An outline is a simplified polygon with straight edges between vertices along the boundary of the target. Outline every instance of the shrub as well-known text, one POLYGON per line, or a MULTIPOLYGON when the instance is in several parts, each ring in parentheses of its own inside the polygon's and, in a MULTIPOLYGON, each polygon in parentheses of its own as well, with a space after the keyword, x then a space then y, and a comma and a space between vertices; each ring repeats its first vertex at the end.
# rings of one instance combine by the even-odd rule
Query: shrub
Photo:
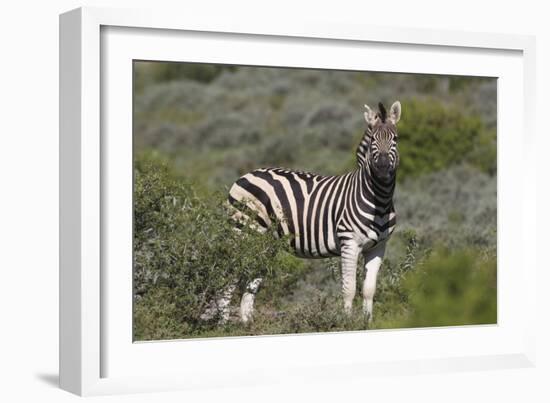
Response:
POLYGON ((246 226, 238 233, 228 214, 222 207, 222 197, 213 197, 209 200, 199 199, 190 185, 178 180, 165 165, 150 157, 140 157, 135 164, 134 253, 135 337, 140 340, 177 335, 182 337, 215 324, 215 319, 209 323, 199 319, 211 302, 216 300, 229 285, 236 284, 242 291, 248 282, 257 277, 284 277, 282 273, 291 271, 294 261, 284 252, 288 244, 287 239, 275 237, 272 233, 260 234, 246 226))
POLYGON ((409 302, 411 306, 411 314, 407 322, 409 326, 437 326, 487 324, 496 323, 496 257, 487 258, 470 250, 453 253, 443 249, 434 253, 419 270, 406 279, 404 286, 411 291, 409 298, 409 302))
POLYGON ((454 252, 444 248, 438 248, 424 261, 413 270, 406 273, 399 286, 404 302, 400 307, 400 311, 395 311, 388 315, 383 315, 375 324, 378 328, 401 327, 449 326, 458 325, 495 324, 497 319, 496 268, 496 256, 486 256, 482 253, 473 249, 465 249, 454 252))
POLYGON ((397 222, 398 231, 405 229, 414 229, 419 242, 425 246, 433 246, 436 242, 449 248, 460 249, 473 247, 477 249, 482 249, 486 248, 496 253, 497 205, 497 188, 496 177, 485 174, 468 165, 461 165, 442 171, 432 173, 405 181, 396 187, 395 202, 398 217, 397 222))
MULTIPOLYGON (((429 172, 440 170, 467 160, 467 156, 473 152, 478 146, 483 130, 483 123, 477 115, 469 114, 455 106, 448 106, 434 100, 409 99, 403 103, 403 118, 398 124, 399 138, 400 164, 398 174, 398 179, 414 176, 416 177, 429 172)), ((495 157, 490 155, 486 158, 495 157)))
MULTIPOLYGON (((355 150, 364 130, 363 104, 375 105, 381 100, 389 106, 397 97, 402 101, 403 113, 399 126, 401 162, 398 178, 400 182, 465 162, 489 174, 496 173, 496 83, 494 79, 421 75, 247 67, 223 68, 210 81, 185 79, 167 81, 156 78, 150 69, 188 69, 206 65, 154 63, 136 67, 136 85, 145 88, 135 96, 134 121, 136 150, 157 149, 177 159, 176 169, 188 178, 194 178, 203 172, 204 161, 211 166, 210 184, 218 187, 229 184, 236 178, 225 173, 227 166, 211 159, 226 152, 233 172, 242 173, 249 169, 265 166, 279 166, 327 174, 340 174, 356 167, 355 150)), ((216 70, 225 66, 210 65, 216 70)))
POLYGON ((139 62, 135 69, 136 77, 136 82, 143 87, 143 81, 155 83, 165 82, 185 79, 205 83, 209 83, 221 74, 225 70, 233 70, 234 66, 212 64, 190 63, 164 62, 139 62))
POLYGON ((281 166, 325 174, 339 174, 355 168, 355 149, 365 127, 362 112, 364 102, 372 106, 381 101, 388 105, 400 98, 404 110, 399 126, 401 162, 395 200, 399 226, 389 244, 379 279, 375 308, 375 327, 411 327, 412 308, 414 287, 404 280, 414 275, 436 242, 452 253, 437 264, 454 259, 455 254, 465 253, 490 259, 496 252, 496 79, 269 68, 184 65, 165 63, 144 63, 135 70, 134 143, 138 157, 135 162, 135 327, 137 339, 147 339, 362 329, 367 328, 360 311, 361 299, 359 291, 352 320, 342 317, 338 260, 300 260, 284 252, 285 246, 268 234, 259 238, 254 232, 237 238, 221 206, 225 195, 214 195, 245 172, 263 166, 281 166), (197 316, 210 299, 234 279, 250 278, 265 273, 263 289, 257 296, 256 323, 245 326, 231 322, 224 326, 198 321, 197 316), (155 157, 143 155, 147 149, 164 154, 170 170, 155 157))

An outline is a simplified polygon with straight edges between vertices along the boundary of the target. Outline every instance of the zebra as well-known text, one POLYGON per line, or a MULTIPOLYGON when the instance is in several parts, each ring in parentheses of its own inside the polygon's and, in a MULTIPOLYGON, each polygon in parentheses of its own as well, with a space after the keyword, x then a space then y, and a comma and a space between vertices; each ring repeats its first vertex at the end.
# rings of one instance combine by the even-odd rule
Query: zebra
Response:
MULTIPOLYGON (((398 135, 396 127, 401 115, 401 103, 397 100, 392 105, 388 114, 383 104, 379 103, 377 113, 365 104, 364 116, 366 123, 366 129, 356 152, 357 167, 354 171, 334 176, 326 176, 282 168, 263 168, 254 170, 242 176, 230 187, 227 204, 232 207, 232 218, 241 225, 250 218, 250 208, 255 214, 253 225, 261 232, 267 231, 276 220, 279 234, 289 235, 292 250, 300 258, 316 258, 341 257, 342 291, 345 313, 351 314, 353 301, 356 291, 356 274, 359 255, 364 254, 366 274, 362 290, 363 298, 363 310, 369 322, 373 317, 373 300, 376 288, 377 275, 385 253, 386 243, 396 226, 396 215, 393 200, 399 156, 397 145, 398 135)), ((250 283, 241 300, 240 311, 241 322, 251 321, 254 307, 254 298, 262 282, 260 277, 250 283)), ((227 307, 233 288, 220 302, 219 306, 227 307)), ((227 311, 223 316, 227 319, 227 311)))

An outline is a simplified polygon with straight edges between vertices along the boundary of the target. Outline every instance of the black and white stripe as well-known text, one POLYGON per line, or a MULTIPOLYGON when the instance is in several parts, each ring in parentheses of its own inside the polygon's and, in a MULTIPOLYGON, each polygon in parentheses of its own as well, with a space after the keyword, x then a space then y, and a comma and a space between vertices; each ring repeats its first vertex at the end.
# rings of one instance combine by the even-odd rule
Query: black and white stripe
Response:
MULTIPOLYGON (((364 312, 372 319, 372 308, 377 276, 385 251, 385 242, 395 228, 396 218, 393 202, 397 167, 399 162, 396 125, 400 117, 401 107, 399 102, 395 102, 392 106, 388 117, 383 105, 379 103, 379 111, 375 113, 366 105, 365 119, 367 123, 367 129, 357 149, 357 169, 344 175, 326 176, 281 168, 267 168, 257 169, 239 178, 230 189, 228 199, 233 211, 232 216, 239 225, 250 225, 264 232, 275 226, 279 235, 288 235, 296 255, 306 258, 319 258, 342 256, 342 287, 345 311, 350 313, 356 288, 356 271, 359 254, 364 253, 366 274, 363 288, 364 312)), ((246 292, 241 301, 241 319, 246 322, 251 318, 253 307, 252 294, 246 292)))
POLYGON ((275 218, 278 234, 291 235, 291 245, 298 256, 309 258, 318 258, 340 256, 342 243, 350 239, 357 241, 361 246, 373 246, 388 237, 395 228, 396 220, 392 198, 395 186, 395 167, 386 179, 376 175, 376 164, 384 153, 389 159, 390 166, 396 166, 398 159, 395 125, 381 119, 382 115, 378 113, 379 119, 367 128, 357 150, 358 167, 355 171, 335 176, 326 176, 280 168, 267 168, 257 169, 239 178, 230 189, 228 200, 233 206, 241 208, 236 217, 243 218, 247 213, 240 207, 244 204, 255 211, 257 223, 262 231, 268 230, 275 218))

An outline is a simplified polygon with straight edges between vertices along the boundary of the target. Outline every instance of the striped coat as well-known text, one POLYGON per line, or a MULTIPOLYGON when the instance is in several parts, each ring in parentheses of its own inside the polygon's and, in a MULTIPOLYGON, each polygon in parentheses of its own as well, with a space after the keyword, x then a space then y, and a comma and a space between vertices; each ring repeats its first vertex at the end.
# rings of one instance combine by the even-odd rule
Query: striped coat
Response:
POLYGON ((276 217, 279 234, 291 235, 291 244, 297 256, 308 258, 318 258, 340 256, 341 250, 341 242, 352 237, 363 246, 371 247, 385 239, 393 232, 396 222, 392 196, 395 184, 379 182, 369 174, 368 169, 361 164, 357 170, 343 175, 333 176, 324 176, 278 168, 257 169, 239 178, 230 189, 228 199, 231 204, 243 203, 257 212, 256 219, 262 230, 271 227, 272 218, 276 217))
POLYGON ((233 208, 232 216, 239 225, 252 225, 264 232, 275 226, 279 235, 288 235, 295 255, 306 258, 320 258, 342 256, 342 284, 345 311, 351 312, 352 301, 355 294, 356 271, 359 254, 365 255, 367 273, 363 289, 365 312, 372 318, 372 304, 376 283, 376 276, 384 255, 386 241, 396 227, 396 215, 393 203, 397 166, 399 162, 396 125, 400 118, 401 104, 395 101, 390 110, 389 117, 382 103, 376 113, 366 106, 365 117, 367 128, 357 150, 357 169, 344 175, 326 176, 281 168, 267 168, 257 169, 242 176, 230 188, 228 199, 233 208), (251 224, 251 216, 256 222, 251 224))

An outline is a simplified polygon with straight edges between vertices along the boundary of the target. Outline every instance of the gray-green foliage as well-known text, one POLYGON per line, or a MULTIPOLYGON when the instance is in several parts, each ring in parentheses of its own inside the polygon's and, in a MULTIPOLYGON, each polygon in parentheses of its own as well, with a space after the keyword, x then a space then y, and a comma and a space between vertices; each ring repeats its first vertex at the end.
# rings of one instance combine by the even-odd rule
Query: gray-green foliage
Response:
POLYGON ((426 327, 486 324, 495 324, 497 319, 496 276, 496 255, 488 255, 475 248, 468 248, 455 251, 439 246, 433 251, 428 252, 423 259, 416 264, 414 270, 408 270, 401 273, 399 281, 389 286, 383 281, 379 290, 382 295, 378 302, 377 316, 373 327, 380 328, 426 327))
MULTIPOLYGON (((372 327, 379 328, 495 323, 496 312, 496 80, 482 78, 220 66, 160 64, 148 66, 136 64, 136 89, 134 123, 135 168, 134 263, 134 335, 137 340, 367 329, 361 310, 361 281, 365 274, 360 263, 355 310, 351 318, 344 315, 340 293, 339 259, 301 260, 285 252, 286 243, 268 234, 262 236, 246 228, 239 236, 222 205, 228 186, 243 173, 262 166, 282 166, 333 175, 355 168, 355 149, 364 129, 363 104, 390 103, 399 98, 403 109, 399 126, 401 163, 395 197, 398 220, 396 232, 389 241, 378 284, 372 327), (208 321, 198 320, 202 311, 231 281, 238 281, 241 292, 245 281, 260 275, 266 277, 257 299, 255 321, 245 326, 233 320, 221 327, 215 319, 208 321)), ((238 291, 232 305, 238 306, 238 291)))
POLYGON ((497 190, 496 185, 496 177, 479 171, 469 166, 457 166, 446 170, 432 173, 405 182, 396 187, 395 204, 398 215, 399 229, 413 229, 424 244, 432 244, 438 242, 452 248, 458 248, 470 246, 496 251, 497 190))
POLYGON ((186 334, 190 334, 213 325, 200 319, 210 303, 220 297, 223 290, 235 283, 242 290, 246 283, 257 277, 281 277, 285 271, 290 271, 291 261, 285 254, 286 240, 277 238, 270 233, 260 234, 246 226, 240 231, 236 231, 221 203, 222 198, 214 197, 208 200, 198 198, 190 185, 176 179, 166 166, 150 158, 137 159, 135 166, 134 249, 135 335, 136 339, 176 337, 186 334))
POLYGON ((390 105, 396 98, 401 101, 403 110, 400 128, 402 155, 402 166, 398 176, 399 180, 447 168, 458 163, 469 163, 488 173, 494 174, 496 157, 496 107, 496 83, 494 79, 339 71, 241 67, 220 70, 218 75, 208 82, 194 80, 184 74, 173 80, 148 85, 135 98, 135 144, 138 149, 153 148, 171 156, 178 171, 211 187, 227 186, 237 177, 253 168, 267 166, 282 166, 326 174, 340 174, 355 167, 355 149, 364 131, 363 104, 376 105, 380 100, 390 105), (202 152, 209 152, 208 163, 204 163, 202 152))
POLYGON ((417 177, 430 172, 441 170, 460 163, 469 162, 487 172, 492 173, 496 172, 496 138, 494 130, 485 127, 480 115, 472 113, 456 105, 446 105, 434 100, 406 100, 403 107, 403 113, 406 117, 398 124, 400 153, 405 157, 400 160, 399 173, 399 178, 417 177))
POLYGON ((135 79, 136 91, 140 92, 148 85, 161 82, 169 82, 183 79, 183 78, 195 81, 207 83, 213 80, 225 70, 233 70, 233 66, 210 64, 188 63, 166 62, 153 62, 137 61, 136 64, 138 66, 135 71, 136 75, 135 79))
MULTIPOLYGON (((134 334, 138 340, 332 331, 367 329, 368 325, 361 311, 361 280, 365 277, 360 261, 358 291, 353 315, 348 317, 343 313, 339 282, 339 259, 316 261, 298 259, 286 252, 287 242, 267 234, 259 234, 245 227, 241 233, 235 232, 220 198, 205 199, 196 195, 192 186, 176 176, 156 158, 145 154, 136 159, 135 176, 134 287, 135 291, 134 334), (245 325, 232 321, 222 327, 216 320, 202 321, 200 315, 225 287, 236 281, 239 285, 238 298, 245 282, 258 276, 265 277, 264 288, 258 296, 255 322, 245 325)), ((459 167, 446 172, 417 179, 401 187, 397 203, 401 224, 391 240, 379 278, 375 304, 374 328, 382 328, 492 323, 496 320, 496 217, 492 178, 467 167, 459 167), (419 206, 426 207, 424 212, 413 211, 419 206), (463 208, 462 215, 452 212, 463 208)))
POLYGON ((470 250, 464 250, 457 252, 451 252, 447 249, 437 249, 416 271, 409 274, 405 279, 403 287, 410 290, 408 299, 410 314, 405 321, 405 326, 410 327, 487 324, 495 324, 497 319, 496 299, 496 256, 487 257, 470 250))

